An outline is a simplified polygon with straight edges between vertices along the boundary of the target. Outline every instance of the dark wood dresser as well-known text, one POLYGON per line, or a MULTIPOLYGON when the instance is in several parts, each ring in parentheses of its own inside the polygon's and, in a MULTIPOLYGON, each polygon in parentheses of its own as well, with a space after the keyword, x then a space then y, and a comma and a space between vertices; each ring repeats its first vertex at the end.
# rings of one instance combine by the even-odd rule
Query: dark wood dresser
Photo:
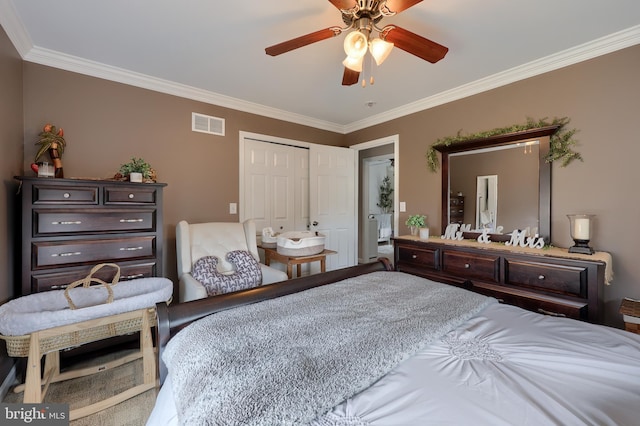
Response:
POLYGON ((394 237, 394 269, 441 282, 458 286, 493 297, 504 303, 515 305, 533 311, 549 315, 562 316, 598 323, 603 321, 603 294, 607 262, 601 259, 609 256, 604 252, 590 260, 585 254, 574 257, 564 256, 566 249, 541 250, 531 249, 530 251, 513 249, 498 243, 482 244, 466 240, 457 245, 452 241, 446 243, 438 237, 427 240, 420 240, 415 237, 394 237))
POLYGON ((449 200, 449 223, 456 224, 464 224, 464 203, 465 197, 460 195, 450 195, 449 200))
MULTIPOLYGON (((17 177, 21 184, 19 195, 21 199, 21 295, 50 290, 61 289, 75 280, 85 277, 94 265, 101 263, 117 263, 121 269, 121 281, 144 277, 163 276, 162 262, 163 234, 162 191, 166 184, 156 183, 136 183, 102 180, 17 177)), ((113 278, 114 268, 102 268, 95 276, 107 281, 113 278)))

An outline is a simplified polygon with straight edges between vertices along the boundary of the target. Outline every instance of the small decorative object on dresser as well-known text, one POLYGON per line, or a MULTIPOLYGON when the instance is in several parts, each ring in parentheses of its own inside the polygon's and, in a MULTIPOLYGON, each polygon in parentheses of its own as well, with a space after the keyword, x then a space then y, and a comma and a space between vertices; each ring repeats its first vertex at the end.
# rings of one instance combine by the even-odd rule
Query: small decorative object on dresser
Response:
POLYGON ((132 157, 130 161, 121 165, 118 172, 114 177, 115 179, 124 180, 128 180, 131 182, 156 182, 156 175, 155 170, 151 168, 150 164, 141 158, 132 157))
POLYGON ((571 214, 567 215, 570 221, 570 231, 571 237, 574 241, 574 246, 568 249, 570 253, 578 253, 591 255, 595 252, 593 248, 589 247, 589 242, 591 237, 592 221, 594 215, 584 214, 571 214))
POLYGON ((405 224, 410 227, 411 235, 418 235, 420 228, 426 227, 426 216, 417 214, 416 215, 412 215, 407 219, 405 224))
MULTIPOLYGON (((56 130, 56 126, 47 123, 43 128, 39 135, 39 141, 35 144, 40 146, 35 156, 34 165, 44 153, 48 152, 53 164, 55 177, 60 178, 64 178, 61 158, 67 143, 64 138, 64 132, 62 128, 56 130)), ((37 165, 34 171, 39 172, 37 165)))

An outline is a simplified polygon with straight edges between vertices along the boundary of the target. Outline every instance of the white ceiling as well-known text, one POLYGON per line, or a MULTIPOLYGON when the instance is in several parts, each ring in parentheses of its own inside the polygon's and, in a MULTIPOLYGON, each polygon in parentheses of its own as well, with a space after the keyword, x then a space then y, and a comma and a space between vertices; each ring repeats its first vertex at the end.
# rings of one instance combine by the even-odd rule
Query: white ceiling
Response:
POLYGON ((327 0, 226 0, 0 0, 0 22, 24 60, 34 62, 316 127, 345 133, 640 43, 640 0, 425 0, 395 16, 383 19, 380 26, 393 23, 450 48, 448 55, 435 65, 395 48, 385 63, 373 69, 375 85, 341 86, 344 34, 274 57, 264 54, 265 47, 318 30, 342 24, 340 12, 327 0))

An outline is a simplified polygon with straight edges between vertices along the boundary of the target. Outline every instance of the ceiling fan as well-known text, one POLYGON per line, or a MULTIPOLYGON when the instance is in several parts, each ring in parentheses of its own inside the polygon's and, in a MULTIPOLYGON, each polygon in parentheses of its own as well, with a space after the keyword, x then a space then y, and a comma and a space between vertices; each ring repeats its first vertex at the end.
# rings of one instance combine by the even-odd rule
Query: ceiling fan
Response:
POLYGON ((344 47, 347 57, 343 62, 344 70, 342 84, 348 86, 358 82, 364 57, 369 49, 378 66, 384 61, 394 46, 431 63, 436 63, 446 55, 448 48, 395 25, 388 25, 381 28, 377 25, 383 18, 395 15, 421 2, 423 0, 329 0, 334 6, 340 10, 345 27, 331 27, 308 34, 265 48, 267 55, 276 56, 304 46, 340 35, 342 32, 353 29, 345 38, 344 47), (371 39, 371 35, 374 31, 378 33, 379 37, 371 39))

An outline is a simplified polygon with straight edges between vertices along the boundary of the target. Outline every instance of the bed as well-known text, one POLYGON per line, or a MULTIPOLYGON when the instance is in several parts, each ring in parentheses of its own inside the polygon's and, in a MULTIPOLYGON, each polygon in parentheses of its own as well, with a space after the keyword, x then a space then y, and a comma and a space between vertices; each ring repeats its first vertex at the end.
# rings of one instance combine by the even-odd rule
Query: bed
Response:
POLYGON ((385 260, 206 299, 169 306, 160 302, 157 306, 160 379, 162 386, 147 425, 303 425, 322 426, 407 425, 587 425, 636 425, 640 403, 640 335, 617 329, 564 318, 545 316, 500 303, 494 299, 401 272, 391 271, 385 260))

